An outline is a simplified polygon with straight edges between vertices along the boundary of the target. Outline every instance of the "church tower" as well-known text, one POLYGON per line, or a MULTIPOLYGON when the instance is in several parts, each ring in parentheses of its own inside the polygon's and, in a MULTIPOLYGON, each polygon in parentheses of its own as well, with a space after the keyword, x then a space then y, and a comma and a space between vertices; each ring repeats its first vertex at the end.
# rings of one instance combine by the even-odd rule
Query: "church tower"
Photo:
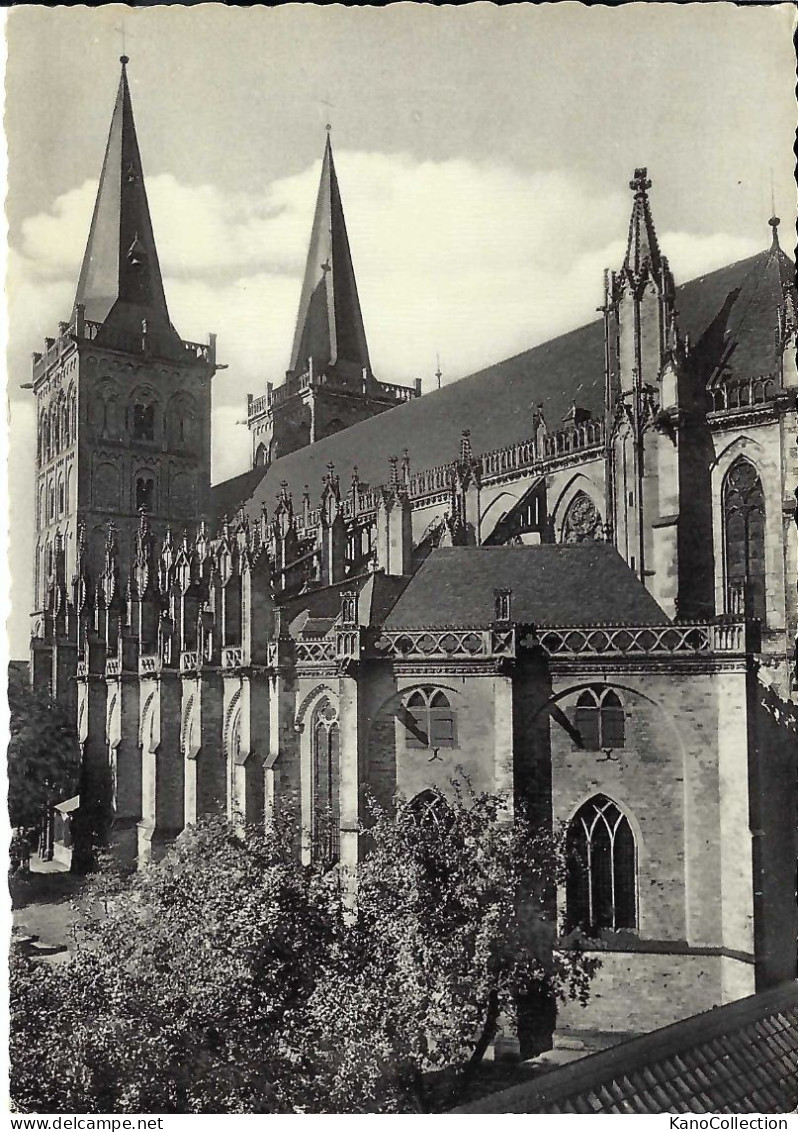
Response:
POLYGON ((252 466, 267 466, 275 459, 421 394, 418 380, 413 388, 379 382, 373 376, 328 126, 319 187, 291 355, 285 383, 276 389, 268 382, 265 396, 248 398, 248 423, 252 440, 252 466))
POLYGON ((161 536, 169 526, 178 534, 197 523, 207 506, 210 486, 211 379, 215 369, 215 341, 203 345, 182 341, 170 321, 149 210, 127 76, 125 55, 89 235, 70 320, 60 323, 57 337, 46 339, 44 352, 33 354, 33 390, 36 398, 38 434, 34 637, 41 641, 66 633, 75 645, 80 643, 66 625, 57 623, 56 610, 63 608, 78 574, 91 602, 105 562, 109 525, 114 531, 115 554, 125 566, 131 561, 141 513, 146 512, 153 532, 161 536))

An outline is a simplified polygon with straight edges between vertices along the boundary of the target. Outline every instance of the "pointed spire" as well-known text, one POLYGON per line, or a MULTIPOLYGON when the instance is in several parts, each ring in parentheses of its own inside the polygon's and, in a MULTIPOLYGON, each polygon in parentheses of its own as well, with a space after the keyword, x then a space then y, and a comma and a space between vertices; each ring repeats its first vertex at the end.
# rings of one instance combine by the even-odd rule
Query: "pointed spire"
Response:
POLYGON ((311 358, 314 373, 321 374, 335 367, 345 376, 360 377, 364 369, 370 374, 371 367, 344 216, 328 130, 322 166, 320 182, 294 338, 289 375, 306 372, 311 358))
POLYGON ((149 333, 173 344, 180 342, 170 322, 149 211, 126 71, 127 55, 120 58, 122 69, 89 235, 75 298, 75 306, 82 305, 85 317, 121 331, 140 335, 143 321, 149 333))
POLYGON ((639 280, 647 271, 658 277, 663 265, 647 194, 651 184, 646 168, 637 168, 629 187, 635 192, 624 267, 634 280, 639 280))

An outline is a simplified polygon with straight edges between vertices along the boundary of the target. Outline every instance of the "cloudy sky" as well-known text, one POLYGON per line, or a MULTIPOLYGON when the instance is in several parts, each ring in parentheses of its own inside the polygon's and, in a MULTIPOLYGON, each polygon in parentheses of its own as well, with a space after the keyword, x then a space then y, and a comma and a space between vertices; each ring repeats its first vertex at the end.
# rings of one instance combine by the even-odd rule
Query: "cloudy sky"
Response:
POLYGON ((772 193, 786 233, 795 213, 792 143, 795 120, 792 6, 740 8, 725 3, 584 8, 576 3, 438 8, 403 3, 376 9, 289 5, 274 9, 229 9, 216 5, 99 9, 18 7, 7 18, 8 276, 12 610, 12 655, 25 655, 30 591, 33 495, 32 398, 17 387, 29 379, 30 353, 69 316, 117 87, 123 27, 135 116, 170 313, 183 338, 202 340, 215 330, 227 369, 215 379, 214 480, 246 468, 245 395, 282 378, 289 356, 327 120, 333 125, 333 141, 372 361, 380 378, 432 387, 437 355, 447 382, 595 317, 604 267, 619 265, 630 208, 628 182, 635 165, 648 165, 660 240, 679 282, 760 250, 767 242, 772 193))

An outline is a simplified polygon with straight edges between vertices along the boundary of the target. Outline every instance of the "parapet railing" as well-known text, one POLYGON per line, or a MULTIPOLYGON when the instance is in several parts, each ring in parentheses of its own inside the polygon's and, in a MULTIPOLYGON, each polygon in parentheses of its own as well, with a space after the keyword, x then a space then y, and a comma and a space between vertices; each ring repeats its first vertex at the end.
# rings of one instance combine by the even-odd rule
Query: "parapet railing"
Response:
POLYGON ((506 658, 515 656, 515 631, 511 628, 499 630, 493 629, 430 628, 386 631, 381 633, 373 645, 374 654, 391 660, 425 659, 441 659, 445 660, 506 658))
MULTIPOLYGON (((533 468, 575 453, 599 450, 604 445, 605 431, 603 421, 591 421, 582 425, 542 436, 539 440, 529 439, 480 454, 475 458, 484 481, 507 474, 533 468)), ((450 491, 456 475, 457 461, 421 470, 400 480, 400 489, 405 491, 411 500, 421 500, 450 491)), ((353 486, 351 493, 341 501, 344 519, 376 513, 380 494, 380 488, 362 490, 353 486)), ((299 518, 299 526, 306 531, 315 529, 321 522, 321 510, 317 508, 308 511, 299 518)))
POLYGON ((625 626, 563 627, 534 628, 520 641, 525 647, 538 647, 551 656, 581 656, 586 655, 629 656, 633 655, 690 656, 707 653, 743 654, 746 650, 745 622, 724 621, 712 624, 681 624, 662 626, 629 627, 625 626))
POLYGON ((764 404, 774 399, 780 387, 776 378, 772 376, 760 376, 751 378, 733 379, 725 379, 722 383, 708 389, 714 412, 733 410, 764 404))
POLYGON ((225 646, 222 650, 222 668, 229 669, 241 667, 243 663, 243 648, 240 646, 225 646))
POLYGON ((550 434, 544 434, 540 448, 540 460, 553 459, 603 445, 605 438, 604 422, 600 420, 591 420, 577 426, 560 430, 550 434))
MULTIPOLYGON (((248 418, 251 419, 264 413, 272 407, 280 404, 306 389, 328 385, 336 386, 343 391, 357 392, 357 385, 338 384, 325 373, 318 374, 309 370, 304 373, 287 378, 285 382, 275 388, 269 387, 266 394, 248 399, 248 418)), ((364 376, 362 388, 364 394, 370 391, 378 398, 403 404, 421 395, 419 386, 406 386, 373 380, 369 382, 364 376)))
POLYGON ((379 381, 375 381, 374 386, 378 396, 401 403, 409 402, 420 395, 417 388, 413 387, 379 381))
MULTIPOLYGON (((86 319, 78 307, 71 321, 59 323, 59 336, 55 338, 45 338, 45 351, 33 353, 33 373, 34 379, 48 370, 73 344, 75 340, 92 342, 96 340, 104 324, 93 320, 86 319)), ((144 326, 139 334, 106 327, 104 331, 104 346, 110 349, 133 353, 143 353, 149 350, 156 354, 160 337, 157 331, 149 333, 144 326)), ((215 363, 215 346, 212 335, 212 343, 206 344, 180 340, 186 358, 211 364, 215 363)))
POLYGON ((338 658, 335 636, 313 641, 297 641, 295 647, 295 655, 297 662, 313 663, 334 662, 338 658))

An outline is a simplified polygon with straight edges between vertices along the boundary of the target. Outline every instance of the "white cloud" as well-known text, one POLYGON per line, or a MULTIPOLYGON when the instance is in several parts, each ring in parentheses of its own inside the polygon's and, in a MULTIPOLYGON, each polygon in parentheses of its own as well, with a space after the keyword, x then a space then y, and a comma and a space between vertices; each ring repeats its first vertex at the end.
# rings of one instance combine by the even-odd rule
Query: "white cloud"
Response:
MULTIPOLYGON (((630 201, 625 191, 603 193, 563 172, 524 174, 507 166, 486 166, 465 159, 421 163, 408 156, 343 151, 336 160, 372 360, 377 374, 387 380, 410 382, 419 375, 430 389, 437 353, 447 382, 593 318, 602 297, 602 271, 622 261, 630 201)), ((287 366, 319 174, 319 162, 300 173, 265 186, 262 193, 227 195, 212 185, 189 186, 166 174, 148 179, 148 192, 172 320, 186 339, 206 340, 208 331, 218 332, 220 358, 230 366, 214 379, 214 480, 235 474, 248 467, 249 445, 243 418, 247 392, 261 393, 267 380, 279 383, 287 366)), ((21 245, 8 259, 11 395, 29 376, 29 356, 69 313, 90 222, 96 183, 90 181, 58 198, 48 212, 31 216, 23 223, 21 245)), ((679 282, 759 251, 751 241, 720 233, 709 236, 662 232, 659 239, 679 282)), ((30 466, 30 428, 13 429, 11 459, 30 466)), ((30 543, 29 533, 16 535, 15 560, 30 543)))
MULTIPOLYGON (((487 166, 463 159, 421 163, 408 156, 343 151, 336 158, 372 360, 379 377, 409 383, 419 375, 429 387, 439 354, 447 382, 593 318, 602 296, 602 269, 621 263, 629 204, 626 192, 602 193, 564 172, 524 174, 507 166, 487 166)), ((213 185, 185 186, 169 174, 149 178, 148 191, 172 320, 186 339, 206 340, 209 330, 218 332, 220 358, 230 366, 214 380, 218 435, 214 477, 238 471, 246 465, 247 448, 232 421, 243 416, 246 392, 261 393, 266 381, 281 382, 288 359, 319 173, 319 162, 302 172, 265 186, 262 193, 226 195, 213 185)), ((29 217, 22 226, 22 248, 9 259, 9 310, 15 371, 27 380, 27 355, 69 310, 90 221, 96 185, 88 183, 57 198, 49 212, 29 217)), ((723 234, 699 236, 680 232, 660 234, 678 281, 712 269, 758 250, 751 241, 723 234)))
MULTIPOLYGON (((431 379, 438 353, 448 381, 591 318, 601 298, 603 267, 619 264, 624 243, 607 237, 625 232, 629 203, 626 192, 604 193, 562 172, 524 174, 507 166, 487 166, 463 159, 421 163, 408 156, 344 151, 336 157, 372 360, 378 374, 389 380, 431 379)), ((226 195, 213 185, 184 186, 169 174, 148 179, 148 192, 172 317, 184 337, 204 339, 209 329, 218 331, 220 352, 232 368, 218 383, 221 404, 281 378, 287 363, 319 172, 318 163, 302 172, 265 186, 262 193, 226 195)), ((57 199, 49 212, 28 218, 23 225, 22 254, 16 257, 12 297, 15 347, 32 348, 68 309, 89 225, 95 186, 91 181, 57 199)), ((750 242, 720 234, 708 237, 662 233, 661 240, 679 280, 756 251, 750 242)))

